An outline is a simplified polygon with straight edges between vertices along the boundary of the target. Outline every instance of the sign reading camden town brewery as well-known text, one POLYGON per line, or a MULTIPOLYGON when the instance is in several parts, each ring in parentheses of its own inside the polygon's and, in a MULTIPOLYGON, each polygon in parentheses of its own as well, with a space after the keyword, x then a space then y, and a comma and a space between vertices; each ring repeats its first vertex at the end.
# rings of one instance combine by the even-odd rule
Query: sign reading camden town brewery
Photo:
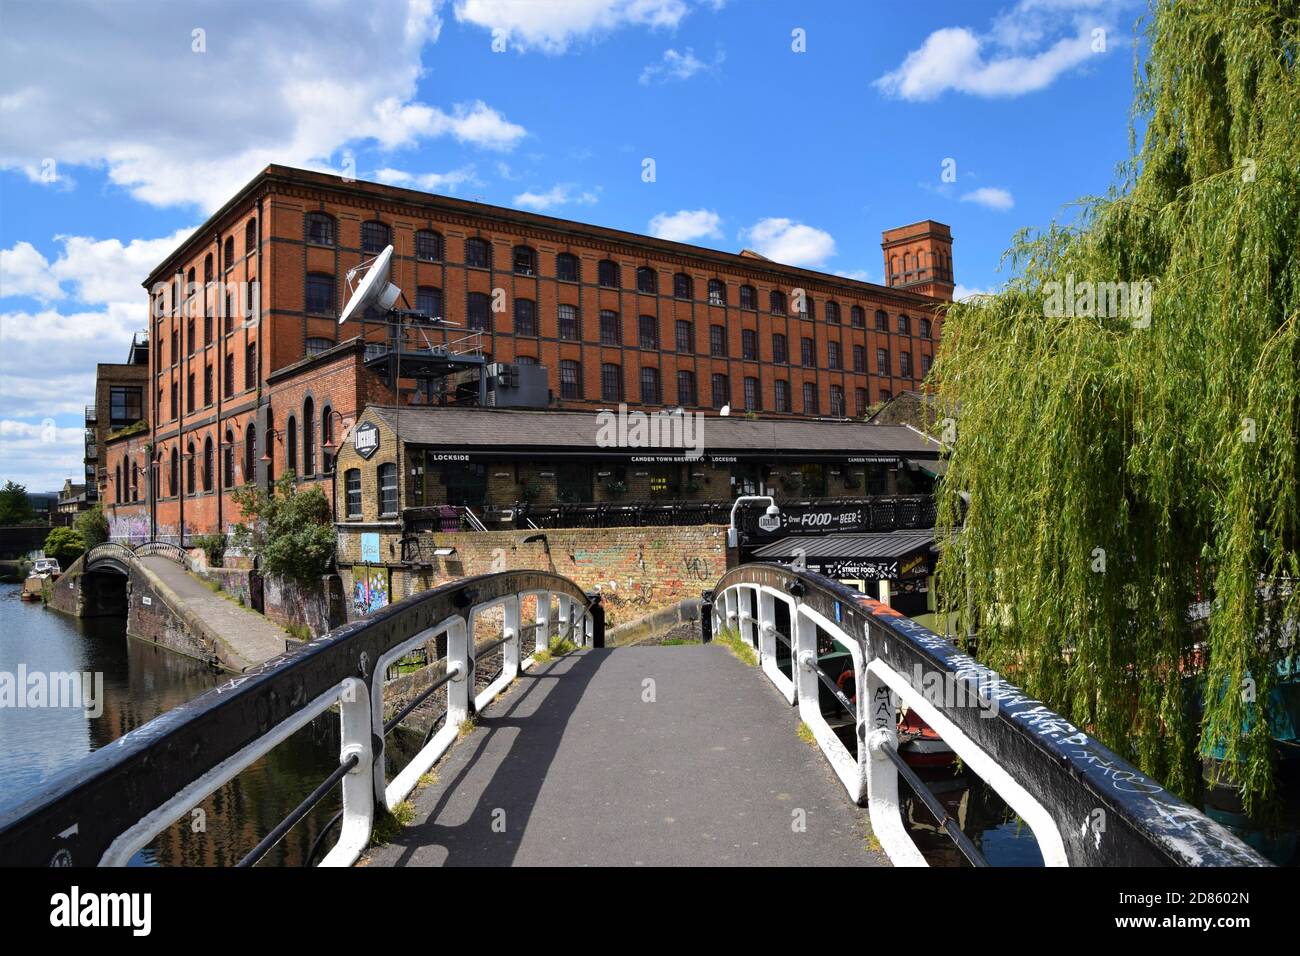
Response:
POLYGON ((379 448, 379 431, 376 425, 367 421, 357 426, 353 432, 353 442, 355 450, 364 459, 369 460, 379 448))

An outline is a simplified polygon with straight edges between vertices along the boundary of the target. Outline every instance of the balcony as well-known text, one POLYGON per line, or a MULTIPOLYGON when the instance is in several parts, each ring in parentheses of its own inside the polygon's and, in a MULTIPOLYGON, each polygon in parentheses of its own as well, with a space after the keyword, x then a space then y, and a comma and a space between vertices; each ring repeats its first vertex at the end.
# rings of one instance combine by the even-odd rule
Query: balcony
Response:
POLYGON ((85 423, 88 427, 97 423, 97 410, 95 405, 87 405, 85 408, 85 423))

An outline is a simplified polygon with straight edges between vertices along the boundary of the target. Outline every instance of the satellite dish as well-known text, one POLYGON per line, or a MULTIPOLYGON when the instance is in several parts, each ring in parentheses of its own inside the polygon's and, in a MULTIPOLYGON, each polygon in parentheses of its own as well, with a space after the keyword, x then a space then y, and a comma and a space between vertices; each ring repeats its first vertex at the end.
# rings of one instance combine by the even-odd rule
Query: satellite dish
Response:
POLYGON ((388 244, 381 253, 368 263, 364 262, 350 270, 346 275, 350 287, 358 271, 365 267, 365 275, 352 293, 339 318, 339 325, 363 313, 372 305, 387 313, 401 294, 400 289, 389 281, 393 246, 388 244))

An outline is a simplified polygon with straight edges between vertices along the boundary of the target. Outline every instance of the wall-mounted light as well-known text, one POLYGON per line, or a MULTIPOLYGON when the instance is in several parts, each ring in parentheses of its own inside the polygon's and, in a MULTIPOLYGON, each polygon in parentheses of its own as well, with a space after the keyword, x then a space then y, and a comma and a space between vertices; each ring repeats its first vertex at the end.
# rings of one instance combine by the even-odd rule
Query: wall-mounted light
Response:
POLYGON ((447 557, 457 553, 455 547, 435 547, 432 552, 435 557, 447 557))

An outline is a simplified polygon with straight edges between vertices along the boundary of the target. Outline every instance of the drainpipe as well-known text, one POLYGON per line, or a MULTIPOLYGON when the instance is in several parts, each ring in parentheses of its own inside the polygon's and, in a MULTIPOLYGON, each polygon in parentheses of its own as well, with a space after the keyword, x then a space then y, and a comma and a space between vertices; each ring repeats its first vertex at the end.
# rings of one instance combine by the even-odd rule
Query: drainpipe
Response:
MULTIPOLYGON (((178 362, 177 399, 178 412, 177 423, 178 462, 184 462, 184 433, 185 404, 182 400, 186 398, 185 383, 187 371, 188 354, 183 347, 179 350, 187 357, 184 361, 178 362)), ((182 474, 178 479, 179 525, 179 546, 184 550, 185 530, 184 502, 186 490, 184 478, 188 471, 183 469, 182 474)), ((174 308, 173 317, 177 325, 176 341, 183 346, 185 329, 184 324, 179 320, 183 317, 174 308)))

